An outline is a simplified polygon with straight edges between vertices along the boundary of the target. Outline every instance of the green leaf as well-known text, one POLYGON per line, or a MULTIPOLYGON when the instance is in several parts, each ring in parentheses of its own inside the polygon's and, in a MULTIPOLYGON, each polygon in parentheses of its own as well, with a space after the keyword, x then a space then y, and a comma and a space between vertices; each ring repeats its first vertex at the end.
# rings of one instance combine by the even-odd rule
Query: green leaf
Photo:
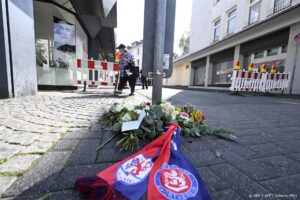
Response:
POLYGON ((191 132, 189 128, 184 128, 183 131, 184 136, 190 136, 190 132, 191 132))
POLYGON ((166 122, 169 123, 172 121, 172 116, 170 115, 166 115, 166 122))
POLYGON ((115 123, 112 128, 112 131, 115 132, 120 132, 122 127, 122 123, 118 122, 119 123, 115 123))
POLYGON ((199 128, 195 126, 191 128, 191 136, 196 136, 200 137, 201 136, 200 133, 199 128))
POLYGON ((236 141, 237 139, 237 137, 232 134, 217 133, 214 133, 214 135, 218 136, 218 137, 232 141, 236 141))
POLYGON ((154 139, 156 136, 156 131, 154 130, 152 130, 148 135, 150 139, 154 139))
POLYGON ((201 137, 201 135, 199 129, 197 129, 197 132, 196 130, 195 134, 197 137, 201 137))
POLYGON ((184 126, 188 126, 189 122, 188 120, 184 120, 183 123, 184 126))
POLYGON ((194 122, 194 117, 190 117, 188 120, 188 122, 194 122))
POLYGON ((189 130, 191 130, 190 133, 193 138, 196 134, 196 128, 194 127, 189 130))
POLYGON ((151 133, 151 129, 147 127, 142 125, 141 128, 143 130, 148 133, 151 133))
POLYGON ((215 152, 215 156, 219 159, 221 158, 222 153, 220 151, 216 150, 215 152))
POLYGON ((135 133, 138 135, 143 135, 143 131, 140 129, 136 129, 138 130, 134 130, 134 134, 135 133))
POLYGON ((156 125, 156 129, 160 130, 161 128, 162 130, 163 125, 163 121, 159 120, 157 120, 156 125))
POLYGON ((238 138, 234 135, 232 134, 235 132, 227 130, 226 130, 222 128, 212 128, 211 130, 211 134, 221 138, 226 139, 232 141, 236 141, 237 139, 238 138))
POLYGON ((178 121, 176 119, 172 119, 170 123, 176 124, 179 125, 178 121))
POLYGON ((148 125, 152 125, 154 122, 153 118, 152 118, 149 116, 148 116, 144 118, 145 123, 148 125))
POLYGON ((152 108, 156 117, 159 119, 160 119, 163 114, 164 114, 161 106, 157 105, 154 105, 152 108))

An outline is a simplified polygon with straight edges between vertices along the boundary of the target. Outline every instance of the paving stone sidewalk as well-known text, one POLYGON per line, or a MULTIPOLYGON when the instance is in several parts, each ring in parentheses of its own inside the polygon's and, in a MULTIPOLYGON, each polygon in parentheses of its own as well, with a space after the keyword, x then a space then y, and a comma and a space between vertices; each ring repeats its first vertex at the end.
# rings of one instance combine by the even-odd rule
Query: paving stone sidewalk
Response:
MULTIPOLYGON (((77 92, 62 93, 56 92, 42 92, 35 96, 21 98, 0 100, 0 198, 9 197, 13 197, 36 185, 41 181, 46 182, 46 185, 38 184, 43 191, 51 190, 47 182, 48 178, 55 181, 55 174, 59 172, 67 164, 87 163, 94 162, 93 155, 97 154, 95 148, 91 154, 90 150, 98 146, 102 137, 102 132, 99 126, 99 117, 109 104, 115 101, 121 100, 128 97, 124 95, 117 98, 112 94, 112 90, 99 90, 96 92, 88 92, 84 94, 77 92), (84 154, 72 154, 73 150, 82 148, 84 154)), ((136 97, 128 98, 135 102, 136 97)))
MULTIPOLYGON (((0 191, 3 199, 82 199, 81 195, 73 189, 74 180, 81 176, 95 175, 96 173, 131 154, 131 152, 120 152, 114 146, 115 140, 96 152, 97 147, 111 136, 111 132, 101 129, 98 118, 107 106, 115 100, 126 100, 134 102, 140 102, 152 96, 150 91, 138 90, 136 96, 132 97, 122 96, 116 99, 108 89, 85 94, 71 93, 42 93, 34 97, 4 100, 0 100, 0 154, 2 158, 0 166, 0 191), (9 134, 16 139, 9 138, 5 133, 9 134)), ((238 142, 234 143, 211 136, 204 136, 198 139, 183 138, 182 150, 191 160, 204 180, 213 199, 217 200, 254 199, 300 199, 300 102, 297 98, 293 100, 269 97, 237 97, 222 93, 218 93, 164 89, 163 93, 164 99, 178 105, 190 102, 202 108, 209 121, 214 125, 237 131, 238 142), (215 151, 221 152, 221 158, 216 158, 215 151)))

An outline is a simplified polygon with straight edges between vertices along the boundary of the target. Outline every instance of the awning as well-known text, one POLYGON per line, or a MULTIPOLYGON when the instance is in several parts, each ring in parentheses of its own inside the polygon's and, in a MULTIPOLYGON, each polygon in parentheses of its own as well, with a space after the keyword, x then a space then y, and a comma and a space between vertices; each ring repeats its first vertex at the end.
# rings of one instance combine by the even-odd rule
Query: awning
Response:
POLYGON ((100 42, 99 46, 100 46, 103 52, 113 52, 115 48, 115 44, 114 29, 117 25, 117 7, 116 0, 70 0, 79 19, 91 38, 97 38, 100 42))

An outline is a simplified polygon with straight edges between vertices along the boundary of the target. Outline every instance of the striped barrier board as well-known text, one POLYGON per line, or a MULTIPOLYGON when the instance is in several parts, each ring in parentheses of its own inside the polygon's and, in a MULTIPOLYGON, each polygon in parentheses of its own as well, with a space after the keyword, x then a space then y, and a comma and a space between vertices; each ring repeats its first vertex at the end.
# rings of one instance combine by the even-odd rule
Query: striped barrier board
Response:
POLYGON ((83 59, 77 59, 75 63, 75 67, 73 77, 74 75, 74 80, 76 80, 78 85, 84 84, 84 81, 86 81, 86 84, 90 86, 115 86, 116 84, 116 76, 118 75, 119 67, 118 63, 108 62, 95 60, 83 59))
POLYGON ((239 70, 235 70, 231 79, 232 83, 230 89, 232 91, 245 91, 264 92, 268 92, 274 90, 280 90, 282 91, 288 88, 289 84, 289 73, 277 73, 275 74, 267 73, 251 72, 239 70))
POLYGON ((264 90, 265 92, 269 92, 275 90, 279 90, 283 91, 283 90, 288 88, 289 86, 289 73, 281 73, 273 74, 267 73, 269 74, 265 74, 265 83, 264 90))

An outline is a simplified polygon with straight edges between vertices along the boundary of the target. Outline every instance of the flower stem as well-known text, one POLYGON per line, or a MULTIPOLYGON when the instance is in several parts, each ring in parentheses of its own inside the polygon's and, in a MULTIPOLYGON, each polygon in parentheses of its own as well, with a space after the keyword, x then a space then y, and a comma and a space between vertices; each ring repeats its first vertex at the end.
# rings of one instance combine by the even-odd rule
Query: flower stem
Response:
POLYGON ((98 147, 97 147, 96 151, 100 150, 102 148, 112 140, 119 134, 116 134, 111 137, 98 147))

